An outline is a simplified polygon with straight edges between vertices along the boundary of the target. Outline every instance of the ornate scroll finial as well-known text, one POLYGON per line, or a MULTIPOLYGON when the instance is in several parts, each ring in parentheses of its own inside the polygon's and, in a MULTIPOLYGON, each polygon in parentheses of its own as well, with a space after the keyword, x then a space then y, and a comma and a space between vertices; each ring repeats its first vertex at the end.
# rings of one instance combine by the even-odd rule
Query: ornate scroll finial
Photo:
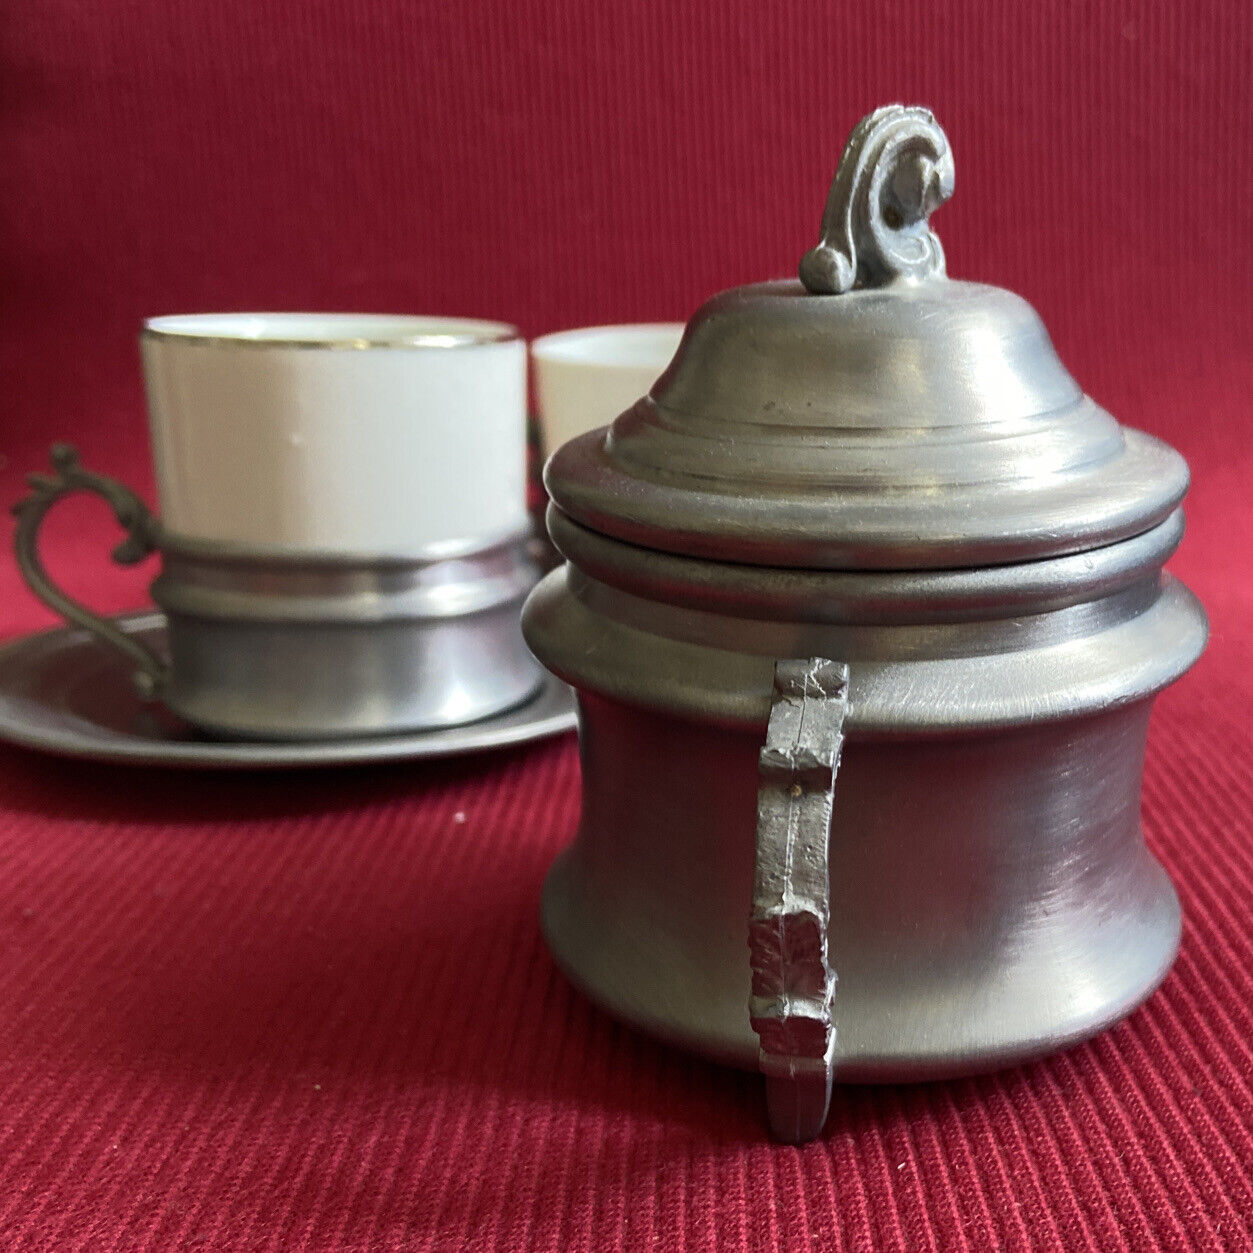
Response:
POLYGON ((927 223, 930 213, 953 194, 954 166, 947 139, 928 109, 890 104, 863 118, 852 131, 842 154, 822 218, 820 243, 803 257, 798 273, 807 290, 814 294, 841 294, 855 287, 876 286, 898 277, 921 279, 945 274, 944 250, 927 223))

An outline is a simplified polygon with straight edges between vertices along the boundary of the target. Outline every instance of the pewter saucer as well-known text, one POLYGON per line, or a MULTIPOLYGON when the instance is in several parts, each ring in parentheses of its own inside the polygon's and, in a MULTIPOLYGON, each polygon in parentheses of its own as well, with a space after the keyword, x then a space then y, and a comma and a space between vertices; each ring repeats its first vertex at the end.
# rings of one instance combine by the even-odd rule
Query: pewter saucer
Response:
MULTIPOLYGON (((454 728, 383 736, 287 743, 215 740, 199 732, 159 706, 142 703, 133 690, 126 660, 79 628, 60 628, 19 638, 0 648, 0 740, 56 754, 111 762, 201 768, 262 768, 340 765, 456 755, 529 742, 574 728, 577 721, 573 694, 565 684, 549 675, 539 693, 525 704, 490 718, 454 728)), ((164 618, 159 612, 145 611, 116 617, 118 626, 160 649, 164 643, 164 618)))

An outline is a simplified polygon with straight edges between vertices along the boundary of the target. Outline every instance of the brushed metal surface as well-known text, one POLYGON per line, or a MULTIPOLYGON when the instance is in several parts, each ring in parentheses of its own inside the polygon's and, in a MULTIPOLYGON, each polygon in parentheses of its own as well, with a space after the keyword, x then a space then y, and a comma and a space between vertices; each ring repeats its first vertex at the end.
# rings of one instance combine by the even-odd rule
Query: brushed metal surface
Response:
POLYGON ((790 620, 752 620, 629 595, 568 565, 543 579, 523 609, 523 630, 532 649, 552 671, 574 685, 645 708, 764 733, 771 697, 774 662, 789 656, 837 657, 851 665, 849 731, 867 737, 1009 727, 1079 716, 1149 697, 1185 673, 1204 649, 1208 623, 1195 597, 1178 581, 1153 569, 1114 595, 1044 613, 950 623, 839 623, 798 616, 790 620))
POLYGON ((593 530, 652 549, 720 560, 803 568, 876 569, 960 568, 1015 562, 1094 548, 1147 531, 1170 515, 1187 491, 1187 467, 1177 452, 1142 432, 1126 429, 1088 397, 1062 364, 1035 309, 1011 291, 946 278, 944 254, 927 218, 953 191, 953 159, 945 137, 927 110, 892 106, 866 117, 849 137, 823 217, 822 239, 800 264, 804 282, 773 280, 714 295, 692 316, 671 366, 644 397, 611 424, 558 448, 544 472, 550 496, 562 512, 593 530))
MULTIPOLYGON (((903 1081, 945 1077, 1019 1063, 1095 1034, 1142 1002, 1168 971, 1180 938, 1180 909, 1170 881, 1145 848, 1139 824, 1138 797, 1149 701, 1083 718, 960 736, 861 742, 853 735, 844 746, 831 826, 829 953, 836 974, 834 1076, 841 1081, 903 1081)), ((578 838, 554 866, 544 891, 543 926, 554 956, 573 981, 610 1012, 674 1043, 736 1065, 756 1069, 759 1054, 746 1007, 751 984, 746 939, 754 873, 757 755, 763 732, 716 727, 637 708, 584 691, 579 694, 585 795, 578 838)))
POLYGON ((568 976, 618 1017, 712 1058, 765 1070, 775 1134, 800 1140, 818 1133, 827 1080, 894 1081, 944 1077, 1020 1063, 1099 1032, 1144 1000, 1168 970, 1181 936, 1178 899, 1139 829, 1140 780, 1152 699, 1201 655, 1209 628, 1198 601, 1162 567, 1182 538, 1187 466, 1175 450, 1118 422, 1086 397, 1059 360, 1035 311, 1011 292, 950 280, 927 215, 953 191, 952 153, 929 112, 892 106, 863 120, 843 153, 817 245, 801 264, 802 281, 753 285, 712 298, 694 316, 668 373, 610 428, 570 441, 548 463, 550 534, 568 562, 537 585, 523 611, 523 631, 537 658, 578 690, 585 799, 577 838, 551 869, 542 900, 544 934, 568 976), (842 744, 825 851, 803 812, 805 786, 762 838, 757 763, 779 695, 778 673, 798 661, 847 668, 847 708, 837 711, 842 744), (779 979, 778 1020, 789 1019, 791 987, 816 1025, 820 922, 836 991, 822 1066, 815 1047, 758 1050, 745 998, 761 968, 761 883, 783 884, 774 905, 806 922, 779 979))
MULTIPOLYGON (((255 769, 341 766, 449 756, 505 748, 573 730, 577 722, 573 692, 558 679, 547 675, 537 695, 522 705, 472 724, 422 732, 283 743, 213 739, 135 692, 126 660, 81 628, 61 628, 16 639, 0 646, 0 740, 63 756, 127 765, 214 769, 255 769)), ((165 652, 165 622, 162 614, 146 611, 113 619, 119 630, 159 652, 165 652)))
POLYGON ((807 568, 876 569, 952 568, 999 564, 1094 548, 1145 531, 1171 514, 1187 491, 1188 469, 1179 454, 1149 435, 1121 426, 1082 393, 1056 357, 1039 317, 1015 295, 976 285, 938 279, 898 290, 863 290, 839 297, 814 297, 795 282, 765 284, 716 296, 695 315, 674 362, 647 396, 608 427, 574 439, 555 452, 544 473, 550 496, 564 513, 594 530, 653 549, 722 560, 807 568))
MULTIPOLYGON (((1159 569, 1179 535, 1174 523, 1162 535, 1125 540, 1086 563, 1067 557, 998 570, 811 577, 835 581, 838 593, 824 606, 809 573, 667 558, 647 573, 655 555, 598 536, 593 543, 598 579, 569 563, 543 580, 524 609, 523 629, 537 656, 579 690, 585 804, 578 837, 553 869, 543 902, 546 933, 563 968, 596 999, 630 1021, 716 1058, 751 1065, 756 1054, 744 1001, 750 975, 744 942, 754 874, 756 765, 771 706, 775 660, 785 656, 838 657, 850 667, 846 737, 831 826, 831 964, 837 975, 835 1075, 843 1079, 906 1079, 951 1074, 1024 1060, 1097 1031, 1136 1005, 1165 973, 1178 942, 1179 914, 1171 886, 1143 847, 1138 820, 1139 779, 1151 697, 1190 667, 1206 643, 1205 616, 1189 592, 1159 569), (704 583, 757 607, 759 615, 707 612, 691 588, 704 583), (1023 589, 1033 589, 1051 610, 1023 612, 1023 589)), ((567 548, 571 532, 553 528, 567 548)))
POLYGON ((277 557, 187 549, 165 542, 162 569, 150 593, 167 618, 170 665, 158 695, 172 711, 193 724, 223 734, 262 739, 312 739, 435 728, 475 722, 522 703, 538 691, 542 674, 522 640, 518 622, 522 601, 540 574, 524 536, 484 550, 425 561, 372 561, 277 557))

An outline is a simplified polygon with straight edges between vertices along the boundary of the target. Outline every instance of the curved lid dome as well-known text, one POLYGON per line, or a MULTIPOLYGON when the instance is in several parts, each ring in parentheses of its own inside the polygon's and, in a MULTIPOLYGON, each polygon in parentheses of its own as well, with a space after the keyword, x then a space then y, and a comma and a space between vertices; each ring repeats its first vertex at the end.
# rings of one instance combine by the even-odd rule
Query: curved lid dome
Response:
POLYGON ((586 526, 617 538, 670 552, 752 563, 835 568, 936 568, 997 564, 1093 548, 1145 531, 1173 512, 1187 488, 1187 465, 1170 447, 1117 421, 1084 395, 1058 358, 1040 318, 1026 301, 1003 289, 946 279, 943 250, 926 219, 953 191, 953 164, 945 136, 927 110, 890 105, 860 122, 844 150, 823 219, 821 242, 801 261, 800 279, 735 288, 708 301, 690 321, 675 358, 651 391, 612 424, 562 446, 547 465, 546 484, 557 507, 586 526))

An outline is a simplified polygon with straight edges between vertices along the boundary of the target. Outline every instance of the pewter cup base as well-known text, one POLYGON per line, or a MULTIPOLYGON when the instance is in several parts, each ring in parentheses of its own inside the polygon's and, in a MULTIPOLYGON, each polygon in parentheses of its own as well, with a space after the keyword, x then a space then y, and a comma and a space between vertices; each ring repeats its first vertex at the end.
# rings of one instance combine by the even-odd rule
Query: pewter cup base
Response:
POLYGON ((378 561, 269 556, 195 548, 163 540, 163 572, 152 588, 153 598, 167 615, 170 667, 158 696, 180 718, 217 737, 258 740, 311 740, 447 728, 479 721, 523 704, 539 690, 543 673, 523 643, 519 622, 521 603, 539 573, 522 536, 505 543, 452 557, 378 561))
POLYGON ((174 676, 164 694, 164 704, 181 718, 216 737, 262 740, 292 740, 375 735, 450 727, 476 722, 523 704, 538 691, 542 674, 525 649, 517 625, 520 603, 512 602, 501 611, 438 623, 377 624, 353 628, 289 625, 254 628, 228 623, 207 623, 170 616, 169 633, 174 676))

